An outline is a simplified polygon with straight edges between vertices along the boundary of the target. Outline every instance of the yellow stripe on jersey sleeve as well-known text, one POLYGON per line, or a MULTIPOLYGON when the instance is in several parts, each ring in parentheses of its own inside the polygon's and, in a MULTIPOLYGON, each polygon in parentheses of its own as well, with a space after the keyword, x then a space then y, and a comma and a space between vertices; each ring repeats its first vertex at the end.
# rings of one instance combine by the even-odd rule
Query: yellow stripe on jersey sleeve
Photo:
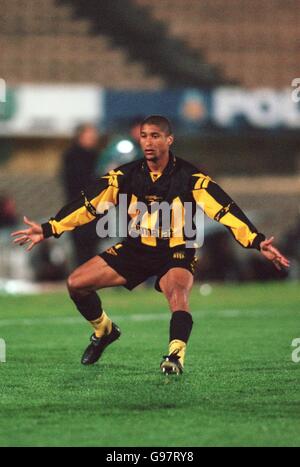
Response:
POLYGON ((224 225, 230 228, 236 240, 240 243, 245 247, 250 246, 257 235, 257 233, 252 232, 246 224, 236 217, 230 213, 227 213, 221 218, 219 222, 224 225))
MULTIPOLYGON (((79 226, 84 225, 90 222, 95 219, 95 216, 89 211, 85 205, 83 205, 74 211, 64 217, 58 221, 52 218, 49 222, 51 224, 53 235, 60 235, 66 231, 70 231, 79 226)), ((109 186, 100 193, 100 194, 91 200, 90 203, 95 209, 98 214, 100 214, 110 207, 111 204, 117 205, 117 198, 119 189, 113 186, 109 186)))
POLYGON ((252 231, 250 221, 248 226, 246 222, 248 220, 243 213, 237 207, 231 198, 218 187, 209 177, 203 176, 200 174, 194 174, 200 177, 195 184, 194 189, 192 192, 196 202, 204 211, 206 215, 222 224, 230 229, 233 235, 238 242, 245 247, 250 247, 257 236, 257 232, 252 231), (209 192, 210 190, 213 194, 218 190, 218 198, 221 202, 223 196, 223 203, 217 201, 209 192), (241 214, 241 219, 229 211, 234 208, 241 214), (214 190, 211 189, 210 183, 213 183, 214 190), (246 219, 245 223, 242 219, 246 219))
POLYGON ((204 211, 210 218, 214 219, 215 215, 223 208, 223 205, 219 203, 204 189, 200 189, 198 190, 193 190, 193 196, 198 205, 202 207, 204 211))

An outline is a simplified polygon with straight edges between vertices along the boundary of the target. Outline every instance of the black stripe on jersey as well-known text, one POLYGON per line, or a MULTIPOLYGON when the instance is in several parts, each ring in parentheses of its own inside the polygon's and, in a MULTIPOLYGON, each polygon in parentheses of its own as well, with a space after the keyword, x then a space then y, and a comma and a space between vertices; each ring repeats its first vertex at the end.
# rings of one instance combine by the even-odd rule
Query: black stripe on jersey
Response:
POLYGON ((81 193, 83 197, 84 201, 84 204, 87 210, 95 217, 97 216, 97 213, 95 208, 87 198, 83 190, 81 193))
POLYGON ((243 222, 249 227, 251 231, 257 233, 257 230, 247 217, 234 201, 230 197, 230 196, 226 194, 220 186, 215 183, 210 181, 206 190, 217 202, 224 207, 215 215, 215 220, 219 221, 228 211, 234 216, 243 222))
POLYGON ((51 218, 51 220, 54 220, 58 222, 60 221, 78 209, 84 206, 84 200, 82 196, 64 206, 56 215, 55 218, 51 218))
POLYGON ((93 216, 97 216, 96 208, 92 205, 93 204, 89 201, 101 193, 105 189, 109 186, 107 180, 98 179, 96 183, 89 187, 85 190, 81 192, 81 196, 64 206, 56 215, 52 220, 59 222, 60 221, 69 215, 73 212, 82 207, 85 206, 88 212, 90 212, 93 216))
POLYGON ((214 221, 215 220, 219 222, 226 213, 231 212, 230 209, 234 204, 233 202, 226 206, 225 206, 220 210, 217 213, 214 217, 214 221))

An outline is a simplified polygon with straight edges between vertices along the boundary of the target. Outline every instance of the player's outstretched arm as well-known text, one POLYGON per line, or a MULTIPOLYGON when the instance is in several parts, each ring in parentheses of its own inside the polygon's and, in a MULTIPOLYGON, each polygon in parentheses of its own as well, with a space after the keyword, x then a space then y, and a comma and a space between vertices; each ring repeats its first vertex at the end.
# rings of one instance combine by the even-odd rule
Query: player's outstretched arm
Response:
POLYGON ((274 238, 275 237, 271 237, 268 239, 266 239, 260 243, 260 251, 263 256, 269 260, 272 261, 275 266, 278 270, 281 270, 283 266, 284 267, 289 267, 290 265, 290 261, 283 255, 282 255, 280 251, 272 245, 274 238))
POLYGON ((35 245, 39 243, 45 239, 41 225, 33 221, 31 221, 24 215, 24 223, 28 225, 29 228, 22 230, 17 231, 12 233, 11 236, 15 238, 13 243, 21 245, 29 244, 25 251, 30 251, 35 245))

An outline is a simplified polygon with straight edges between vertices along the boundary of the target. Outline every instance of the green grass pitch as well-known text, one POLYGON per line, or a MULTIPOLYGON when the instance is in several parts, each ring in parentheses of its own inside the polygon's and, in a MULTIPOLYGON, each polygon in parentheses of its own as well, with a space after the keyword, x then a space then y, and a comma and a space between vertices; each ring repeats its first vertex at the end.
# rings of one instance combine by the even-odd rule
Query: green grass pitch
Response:
POLYGON ((0 337, 6 340, 7 362, 0 364, 0 446, 186 446, 300 446, 300 395, 299 391, 300 365, 292 362, 292 339, 300 337, 299 314, 299 284, 290 283, 214 286, 209 296, 200 296, 198 284, 194 286, 191 303, 194 314, 194 327, 187 353, 185 371, 182 376, 166 377, 159 373, 159 364, 162 356, 167 350, 169 314, 164 297, 153 290, 141 288, 130 293, 123 289, 102 291, 101 296, 106 310, 121 328, 122 338, 105 351, 101 362, 91 367, 83 367, 80 363, 81 354, 88 342, 90 327, 78 314, 65 292, 35 296, 0 296, 0 337))

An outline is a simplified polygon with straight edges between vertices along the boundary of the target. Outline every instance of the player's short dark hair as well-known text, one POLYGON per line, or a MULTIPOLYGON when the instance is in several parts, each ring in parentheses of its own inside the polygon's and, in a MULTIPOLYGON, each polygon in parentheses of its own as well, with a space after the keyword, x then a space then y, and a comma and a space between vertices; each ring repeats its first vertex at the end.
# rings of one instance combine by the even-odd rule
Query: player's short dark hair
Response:
POLYGON ((159 127, 167 136, 172 135, 173 133, 170 121, 165 117, 164 116, 156 115, 152 115, 147 117, 143 120, 141 124, 141 128, 145 125, 155 125, 159 127))

